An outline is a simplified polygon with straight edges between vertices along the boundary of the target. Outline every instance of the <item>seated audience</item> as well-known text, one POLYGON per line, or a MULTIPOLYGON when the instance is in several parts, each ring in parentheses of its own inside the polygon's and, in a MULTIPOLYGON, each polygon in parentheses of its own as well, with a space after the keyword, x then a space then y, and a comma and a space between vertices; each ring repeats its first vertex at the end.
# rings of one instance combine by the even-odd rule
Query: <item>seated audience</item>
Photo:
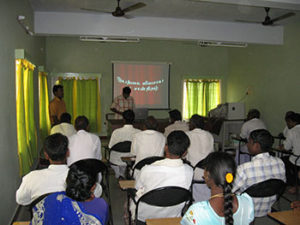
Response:
MULTIPOLYGON (((140 174, 137 178, 135 187, 137 191, 136 196, 136 200, 146 193, 152 190, 160 187, 171 186, 177 186, 189 189, 191 185, 193 174, 193 169, 188 165, 183 163, 182 158, 186 153, 188 146, 189 148, 190 143, 189 139, 186 134, 182 131, 172 131, 167 138, 167 143, 164 149, 166 158, 162 160, 157 161, 150 165, 146 165, 141 169, 140 174)), ((166 208, 157 207, 151 206, 141 203, 139 209, 138 220, 143 221, 148 218, 152 218, 175 217, 181 216, 181 211, 183 208, 184 204, 179 205, 166 208)), ((134 214, 135 204, 131 204, 131 210, 133 216, 134 214)))
POLYGON ((59 133, 60 133, 68 137, 69 137, 76 133, 76 131, 74 127, 71 123, 71 115, 68 113, 63 113, 60 118, 60 123, 51 128, 50 134, 59 133))
POLYGON ((58 192, 49 195, 38 203, 33 208, 33 216, 31 224, 58 225, 70 224, 74 225, 89 224, 102 225, 106 224, 108 217, 108 206, 104 199, 95 197, 93 193, 96 186, 97 176, 98 171, 93 171, 88 168, 73 163, 70 167, 66 181, 66 191, 58 192))
POLYGON ((292 124, 291 126, 292 121, 290 120, 290 116, 295 113, 292 111, 288 111, 287 113, 286 111, 285 118, 286 125, 285 127, 282 134, 285 139, 287 136, 288 131, 292 128, 292 124))
MULTIPOLYGON (((250 109, 247 115, 247 121, 243 124, 241 129, 240 138, 244 139, 247 141, 251 132, 258 129, 266 129, 266 127, 263 121, 261 120, 260 119, 260 112, 256 109, 250 109)), ((239 156, 238 150, 237 148, 236 155, 236 162, 240 164, 250 161, 250 156, 246 154, 242 154, 239 156), (240 160, 238 160, 238 157, 240 157, 240 160)), ((248 153, 249 153, 248 148, 247 150, 247 145, 242 145, 240 150, 243 152, 248 153)))
MULTIPOLYGON (((251 186, 258 183, 271 179, 280 179, 284 181, 286 180, 285 175, 285 169, 284 164, 280 158, 274 157, 269 154, 269 150, 270 150, 272 146, 274 141, 272 136, 267 130, 263 129, 259 129, 251 132, 249 138, 247 145, 249 152, 253 157, 251 161, 238 166, 237 171, 236 178, 233 186, 233 190, 237 193, 241 193, 251 186)), ((266 216, 268 212, 270 212, 273 204, 276 200, 276 196, 260 198, 253 198, 255 209, 255 217, 259 217, 266 216)))
MULTIPOLYGON (((204 130, 205 118, 196 114, 191 117, 189 124, 190 131, 186 132, 191 142, 186 158, 191 164, 194 168, 200 160, 201 161, 206 158, 208 154, 214 151, 214 141, 213 137, 210 132, 204 130)), ((207 200, 210 195, 210 191, 205 184, 193 184, 193 197, 196 201, 200 201, 207 200)), ((203 174, 204 170, 199 168, 195 168, 194 173, 194 180, 203 180, 203 174)))
POLYGON ((188 131, 189 129, 189 127, 187 123, 183 121, 182 120, 181 112, 176 109, 173 110, 169 111, 170 123, 172 124, 168 126, 165 129, 164 136, 167 137, 172 131, 177 130, 188 131))
MULTIPOLYGON (((136 133, 140 132, 140 130, 133 127, 132 123, 133 124, 135 116, 134 112, 131 110, 127 110, 122 113, 125 124, 122 128, 115 129, 112 134, 110 140, 108 147, 111 149, 114 145, 121 142, 128 141, 132 142, 133 135, 136 133)), ((116 178, 123 177, 125 177, 125 173, 126 165, 121 159, 121 157, 129 156, 132 154, 128 153, 123 153, 117 152, 112 150, 110 154, 110 162, 116 165, 114 165, 110 166, 114 169, 116 178)))
POLYGON ((220 152, 210 153, 205 161, 205 167, 204 178, 207 185, 211 190, 211 196, 209 200, 195 203, 188 209, 181 221, 181 225, 219 225, 224 224, 229 225, 236 224, 234 225, 248 224, 252 222, 254 218, 254 209, 252 199, 248 194, 236 195, 232 194, 232 183, 234 179, 236 171, 236 167, 234 159, 226 153, 220 152))
POLYGON ((36 199, 41 196, 48 193, 54 192, 65 191, 65 182, 69 168, 66 164, 66 158, 69 154, 68 147, 68 138, 60 133, 58 133, 47 137, 45 140, 43 150, 44 148, 44 152, 45 158, 49 160, 50 164, 48 168, 40 170, 36 170, 31 172, 23 177, 22 182, 19 188, 16 193, 16 200, 18 204, 23 205, 28 205, 36 199))
POLYGON ((101 150, 101 143, 100 138, 96 135, 89 132, 89 120, 84 116, 78 116, 75 121, 75 128, 77 132, 76 134, 72 135, 69 139, 69 147, 70 153, 68 157, 67 158, 67 164, 70 165, 79 160, 89 158, 93 158, 101 160, 102 159, 101 150))
POLYGON ((292 185, 293 186, 287 190, 292 194, 295 194, 297 189, 296 188, 296 177, 297 175, 295 170, 295 166, 297 166, 299 172, 300 163, 300 159, 296 160, 300 154, 300 114, 296 113, 292 113, 294 114, 290 114, 287 118, 289 130, 281 148, 287 150, 291 150, 294 155, 283 157, 283 160, 285 164, 286 169, 287 183, 288 185, 292 185))
POLYGON ((163 156, 164 148, 166 140, 163 134, 157 131, 158 126, 158 122, 157 121, 153 116, 149 116, 146 120, 144 126, 145 131, 139 132, 133 135, 131 149, 131 154, 136 156, 136 159, 135 164, 136 164, 143 159, 153 156, 163 156))

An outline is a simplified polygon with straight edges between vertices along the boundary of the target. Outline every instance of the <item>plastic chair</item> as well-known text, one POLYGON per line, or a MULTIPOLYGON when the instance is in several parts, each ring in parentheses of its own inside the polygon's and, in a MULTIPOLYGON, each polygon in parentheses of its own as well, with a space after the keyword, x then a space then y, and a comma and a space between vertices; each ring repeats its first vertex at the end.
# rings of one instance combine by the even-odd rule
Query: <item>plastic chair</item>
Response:
MULTIPOLYGON (((139 206, 142 202, 152 206, 165 207, 173 206, 177 205, 181 203, 186 203, 183 208, 182 208, 180 213, 183 215, 183 210, 187 208, 192 202, 192 195, 190 191, 186 189, 181 187, 172 186, 169 186, 165 187, 161 187, 150 191, 145 194, 141 197, 140 197, 136 203, 135 218, 135 223, 136 225, 141 224, 146 224, 143 222, 138 220, 139 206)), ((167 213, 165 217, 168 217, 167 213)))
POLYGON ((134 175, 135 170, 141 170, 145 165, 149 165, 155 162, 156 161, 164 159, 164 157, 158 156, 151 156, 153 157, 148 157, 138 162, 134 167, 132 172, 132 176, 131 176, 133 179, 134 175))

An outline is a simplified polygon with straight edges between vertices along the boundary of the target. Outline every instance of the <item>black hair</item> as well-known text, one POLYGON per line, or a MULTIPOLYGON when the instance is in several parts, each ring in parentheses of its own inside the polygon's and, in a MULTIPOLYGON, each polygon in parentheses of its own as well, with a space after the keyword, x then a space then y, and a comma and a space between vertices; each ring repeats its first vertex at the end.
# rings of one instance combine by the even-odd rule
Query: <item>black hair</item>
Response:
POLYGON ((205 119, 205 118, 197 114, 195 114, 190 118, 190 122, 194 127, 204 129, 205 119))
POLYGON ((259 143, 262 152, 268 152, 271 148, 274 142, 274 138, 273 137, 268 130, 264 129, 259 129, 252 131, 249 136, 250 137, 248 138, 253 140, 253 143, 259 143))
POLYGON ((44 146, 44 150, 48 155, 51 160, 56 161, 61 161, 65 160, 67 151, 68 151, 68 147, 69 141, 68 143, 68 138, 60 133, 56 133, 54 134, 49 136, 45 139, 44 146))
POLYGON ((169 152, 173 155, 175 155, 181 157, 187 150, 190 145, 190 141, 188 136, 182 131, 178 130, 170 133, 167 137, 167 143, 169 152))
POLYGON ((92 193, 91 189, 95 184, 97 180, 97 173, 93 172, 86 168, 79 165, 75 163, 70 166, 67 178, 66 179, 66 195, 71 198, 77 201, 84 201, 90 198, 92 193))
POLYGON ((158 126, 158 123, 156 119, 154 119, 156 118, 152 116, 148 116, 145 121, 144 123, 147 129, 150 130, 157 130, 158 126))
POLYGON ((296 123, 297 124, 299 124, 300 122, 300 114, 298 113, 293 113, 295 112, 291 113, 286 117, 286 120, 289 120, 296 123))
POLYGON ((77 131, 82 130, 87 130, 89 123, 89 119, 88 121, 87 117, 83 116, 78 116, 75 121, 75 128, 77 131))
POLYGON ((127 86, 123 88, 123 93, 126 94, 130 94, 131 92, 131 91, 130 87, 127 86))
POLYGON ((256 118, 259 119, 260 118, 260 114, 259 110, 255 109, 250 109, 247 116, 249 120, 250 119, 256 118))
POLYGON ((182 120, 182 116, 179 110, 175 109, 170 111, 169 110, 169 115, 172 121, 180 121, 182 120))
POLYGON ((232 183, 235 177, 236 171, 236 167, 235 160, 228 154, 224 152, 213 152, 209 154, 205 160, 205 170, 209 172, 209 175, 213 180, 216 185, 223 188, 224 200, 224 210, 225 224, 228 225, 233 225, 234 221, 233 220, 233 208, 232 201, 233 203, 232 188, 232 183), (226 179, 226 176, 228 173, 232 173, 233 178, 232 182, 228 183, 226 179))
POLYGON ((63 86, 61 85, 54 85, 53 88, 53 92, 54 96, 55 94, 58 90, 59 89, 63 89, 63 86))
POLYGON ((292 111, 287 111, 285 115, 285 120, 291 119, 289 117, 296 112, 292 111))
POLYGON ((124 119, 126 124, 132 124, 134 121, 135 117, 135 113, 131 110, 127 110, 123 112, 122 115, 124 119))
POLYGON ((67 123, 71 123, 71 115, 69 113, 65 112, 66 113, 61 114, 60 119, 60 123, 64 123, 63 122, 67 123))

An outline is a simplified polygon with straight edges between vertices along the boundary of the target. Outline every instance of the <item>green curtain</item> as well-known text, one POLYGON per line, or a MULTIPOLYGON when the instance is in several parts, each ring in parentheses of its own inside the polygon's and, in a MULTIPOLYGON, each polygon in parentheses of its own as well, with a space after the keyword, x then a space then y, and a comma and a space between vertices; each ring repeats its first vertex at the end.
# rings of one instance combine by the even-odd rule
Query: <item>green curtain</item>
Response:
POLYGON ((89 120, 90 124, 90 132, 99 132, 101 128, 100 125, 100 117, 99 119, 100 111, 100 101, 99 94, 98 79, 87 79, 83 80, 73 78, 69 78, 65 79, 60 78, 60 82, 64 87, 64 99, 66 103, 67 112, 69 112, 72 116, 73 120, 75 120, 77 116, 82 115, 86 116, 89 120))
POLYGON ((39 72, 39 120, 40 132, 42 140, 44 141, 45 138, 49 135, 51 127, 50 119, 49 114, 49 100, 48 91, 47 74, 44 72, 39 72))
POLYGON ((220 102, 220 82, 218 81, 200 80, 186 80, 185 83, 185 88, 184 111, 184 118, 189 118, 194 114, 198 114, 203 116, 207 116, 208 111, 216 107, 220 102))
POLYGON ((16 107, 17 129, 18 153, 19 157, 20 171, 20 175, 23 175, 29 172, 34 160, 38 157, 37 144, 37 138, 34 117, 34 100, 33 71, 35 66, 26 60, 18 59, 16 62, 16 107))

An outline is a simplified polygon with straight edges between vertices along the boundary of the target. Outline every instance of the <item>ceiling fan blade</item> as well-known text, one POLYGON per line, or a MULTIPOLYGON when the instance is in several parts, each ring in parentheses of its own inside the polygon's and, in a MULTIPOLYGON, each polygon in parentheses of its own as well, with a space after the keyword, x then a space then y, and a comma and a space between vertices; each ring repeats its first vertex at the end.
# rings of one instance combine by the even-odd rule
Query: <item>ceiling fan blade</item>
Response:
POLYGON ((285 19, 295 15, 295 13, 291 12, 289 13, 287 13, 283 15, 273 19, 270 21, 273 23, 277 21, 285 19))
POLYGON ((125 13, 135 10, 139 9, 146 6, 146 4, 141 2, 137 3, 128 7, 124 9, 123 10, 124 14, 125 13))
POLYGON ((134 16, 126 14, 123 16, 123 17, 127 19, 131 19, 135 17, 134 16))
POLYGON ((112 13, 112 12, 104 10, 93 9, 89 8, 80 8, 80 10, 88 11, 95 12, 108 13, 112 13))
POLYGON ((237 19, 234 21, 244 23, 259 23, 257 24, 261 23, 261 21, 257 21, 243 20, 237 19))

